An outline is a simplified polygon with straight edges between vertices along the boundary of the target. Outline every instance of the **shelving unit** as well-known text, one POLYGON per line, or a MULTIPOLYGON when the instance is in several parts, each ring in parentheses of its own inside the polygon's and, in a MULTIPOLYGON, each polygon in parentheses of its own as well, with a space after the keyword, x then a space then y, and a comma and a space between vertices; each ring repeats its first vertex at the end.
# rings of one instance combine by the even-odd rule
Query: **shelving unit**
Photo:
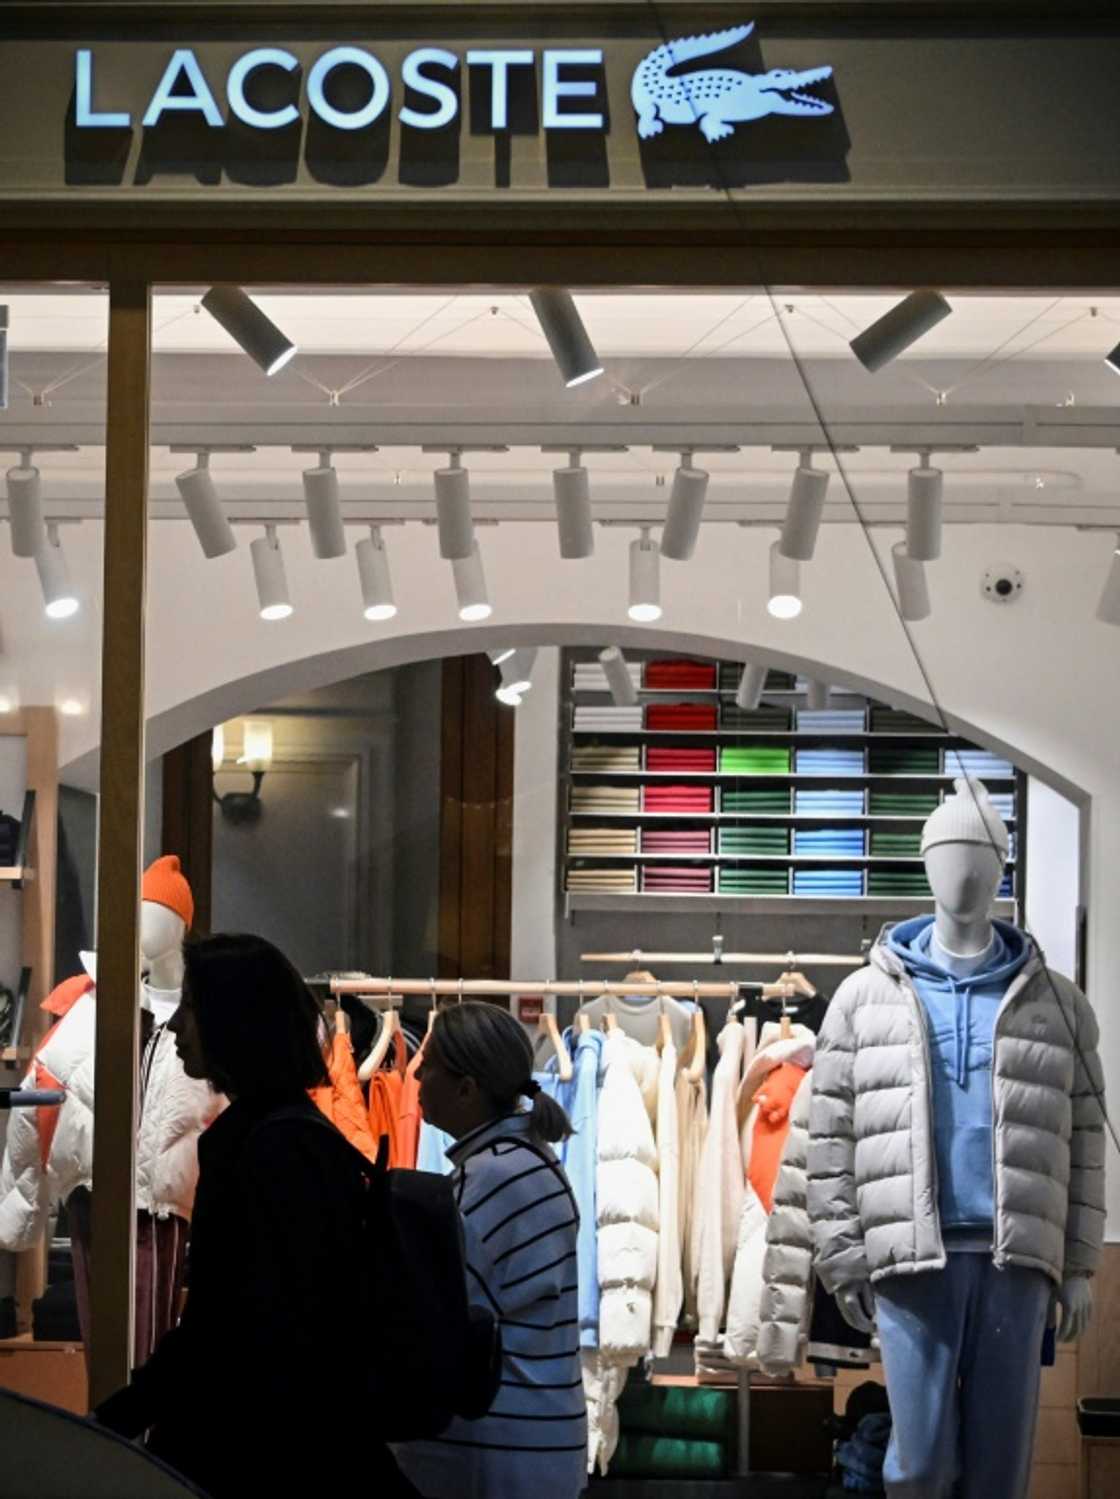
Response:
POLYGON ((560 839, 561 895, 564 911, 696 912, 735 909, 790 915, 810 907, 831 914, 898 917, 933 909, 929 893, 880 893, 889 876, 898 884, 924 882, 924 863, 917 852, 872 851, 873 834, 919 832, 929 814, 873 810, 875 793, 916 794, 942 800, 963 770, 953 763, 957 756, 988 758, 993 772, 979 776, 1001 802, 1014 842, 998 913, 1014 918, 1024 891, 1025 777, 968 741, 853 693, 833 693, 829 707, 846 715, 833 726, 814 713, 806 728, 798 726, 798 710, 805 697, 787 674, 770 674, 759 728, 730 706, 736 694, 727 683, 738 666, 715 662, 712 687, 647 687, 643 661, 633 725, 615 725, 607 687, 589 684, 577 667, 595 662, 589 654, 566 652, 561 705, 561 794, 560 839), (676 703, 710 706, 715 723, 704 727, 647 727, 646 708, 676 703), (771 772, 720 766, 723 750, 789 750, 789 764, 771 772), (660 748, 712 751, 713 769, 647 768, 651 751, 660 748), (788 810, 727 809, 723 798, 729 791, 788 793, 788 810), (862 893, 793 890, 798 871, 836 871, 838 888, 862 875, 862 893), (759 846, 781 842, 779 829, 789 829, 785 850, 760 852, 720 847, 726 829, 759 830, 759 846), (862 793, 862 809, 798 808, 798 792, 862 793), (787 888, 748 893, 719 888, 721 869, 781 886, 780 872, 789 871, 787 888), (599 746, 607 753, 626 749, 636 763, 613 769, 577 763, 580 750, 599 746), (798 767, 797 751, 831 749, 844 759, 858 751, 861 761, 852 765, 798 767), (615 787, 638 804, 597 808, 579 800, 581 789, 615 787), (674 785, 693 789, 680 808, 646 805, 645 789, 674 785), (635 889, 596 889, 572 874, 633 872, 635 889), (643 890, 644 871, 680 867, 683 889, 643 890), (646 832, 654 842, 657 829, 692 834, 684 848, 642 848, 646 832), (838 832, 837 849, 796 849, 797 833, 838 832), (894 758, 912 749, 922 770, 883 769, 882 752, 894 758), (684 870, 710 870, 711 890, 688 889, 684 870), (600 848, 580 846, 589 829, 611 830, 600 848), (606 723, 576 722, 580 709, 606 709, 606 723), (689 807, 697 788, 711 787, 711 808, 689 807), (625 830, 633 830, 633 847, 610 847, 625 830), (860 848, 844 847, 859 830, 864 834, 860 848), (788 716, 785 727, 774 727, 775 710, 788 716), (707 830, 707 847, 694 846, 707 830), (937 751, 936 771, 929 751, 937 751))

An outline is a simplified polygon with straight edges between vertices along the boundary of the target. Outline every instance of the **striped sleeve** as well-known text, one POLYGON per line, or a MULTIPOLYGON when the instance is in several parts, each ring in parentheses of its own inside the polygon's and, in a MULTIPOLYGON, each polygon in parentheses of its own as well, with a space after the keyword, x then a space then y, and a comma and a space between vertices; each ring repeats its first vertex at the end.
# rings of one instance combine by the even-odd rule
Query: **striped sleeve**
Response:
POLYGON ((504 1320, 544 1300, 556 1299, 576 1281, 576 1233, 579 1222, 572 1195, 559 1169, 528 1149, 512 1142, 499 1142, 469 1160, 461 1182, 460 1207, 465 1227, 468 1270, 474 1299, 504 1320))

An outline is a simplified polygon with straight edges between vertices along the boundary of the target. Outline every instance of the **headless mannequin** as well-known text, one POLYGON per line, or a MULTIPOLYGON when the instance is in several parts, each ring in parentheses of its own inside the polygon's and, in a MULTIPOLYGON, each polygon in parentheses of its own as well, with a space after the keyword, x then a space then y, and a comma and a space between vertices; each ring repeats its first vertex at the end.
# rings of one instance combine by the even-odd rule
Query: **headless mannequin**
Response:
POLYGON ((143 901, 141 911, 140 945, 145 978, 151 987, 159 991, 178 993, 181 989, 184 970, 182 948, 185 935, 185 924, 179 916, 167 907, 151 901, 143 901))
MULTIPOLYGON (((995 846, 971 842, 940 843, 928 849, 923 859, 935 903, 933 941, 950 968, 956 960, 966 967, 969 960, 982 956, 993 942, 992 909, 1003 873, 1003 860, 995 846)), ((1093 1305, 1091 1281, 1083 1275, 1065 1279, 1057 1296, 1061 1309, 1059 1340, 1068 1342, 1079 1337, 1088 1325, 1093 1305)), ((849 1325, 867 1334, 873 1330, 875 1313, 874 1292, 868 1280, 841 1285, 836 1294, 837 1305, 849 1325)))

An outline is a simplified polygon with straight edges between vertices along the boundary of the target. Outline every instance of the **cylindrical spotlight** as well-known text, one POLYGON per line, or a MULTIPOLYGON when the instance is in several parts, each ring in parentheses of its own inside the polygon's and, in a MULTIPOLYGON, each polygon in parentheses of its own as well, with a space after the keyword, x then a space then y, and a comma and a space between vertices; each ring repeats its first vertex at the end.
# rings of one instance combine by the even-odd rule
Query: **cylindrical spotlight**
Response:
POLYGON ((561 557, 565 559, 581 559, 591 556, 594 551, 594 535, 588 470, 581 465, 573 465, 553 471, 554 492, 561 557))
POLYGON ((906 541, 906 554, 914 560, 925 562, 940 558, 942 545, 943 475, 941 470, 924 464, 909 471, 906 541))
POLYGON ((340 493, 337 471, 325 455, 319 466, 302 471, 302 478, 313 551, 317 559, 325 560, 344 556, 347 549, 342 515, 340 493))
POLYGON ((12 552, 17 557, 37 557, 47 544, 47 533, 43 518, 41 498, 40 472, 38 468, 27 463, 9 469, 6 474, 12 552))
POLYGON ((580 385, 602 374, 603 370, 570 293, 562 288, 538 288, 530 293, 530 300, 556 363, 568 388, 580 385))
POLYGON ((282 553, 274 525, 266 525, 264 537, 253 540, 250 547, 258 597, 260 618, 269 621, 285 619, 293 613, 282 553))
POLYGON ((647 533, 630 544, 629 555, 629 617, 636 622, 652 622, 661 618, 659 552, 647 533))
POLYGON ((683 464, 675 470, 666 521, 661 537, 660 547, 661 555, 674 560, 684 561, 691 558, 695 550, 700 528, 709 480, 708 472, 683 464))
POLYGON ((493 649, 487 652, 488 657, 492 665, 496 667, 501 667, 502 663, 510 659, 515 653, 516 647, 509 646, 493 649))
POLYGON ((1106 364, 1116 373, 1120 374, 1120 343, 1105 357, 1106 364))
POLYGON ((828 683, 813 679, 808 679, 806 699, 808 709, 814 711, 828 710, 830 689, 828 683))
POLYGON ((371 621, 384 621, 395 617, 398 611, 394 601, 388 556, 379 526, 370 526, 370 536, 359 541, 355 549, 362 594, 364 618, 371 621))
POLYGON ((924 563, 907 556, 905 542, 898 542, 891 548, 900 613, 905 621, 914 622, 927 618, 932 612, 924 563))
POLYGON ((613 702, 619 706, 633 706, 638 704, 639 696, 622 651, 616 645, 602 649, 599 655, 599 660, 603 668, 613 702))
POLYGON ((808 461, 802 461, 795 471, 778 549, 784 557, 797 561, 812 560, 821 523, 829 479, 829 473, 813 468, 808 461))
POLYGON ((201 304, 230 335, 246 354, 270 377, 280 370, 296 355, 297 348, 261 310, 241 288, 233 286, 215 286, 203 298, 201 304))
POLYGON ((492 610, 488 597, 485 577, 480 550, 476 539, 469 557, 452 559, 459 616, 464 622, 478 622, 490 617, 492 610))
POLYGON ((753 711, 758 708, 768 675, 768 667, 759 663, 749 662, 745 664, 737 689, 735 701, 739 708, 746 711, 753 711))
POLYGON ((516 649, 513 654, 502 662, 500 670, 503 685, 509 692, 521 697, 532 688, 531 674, 537 657, 537 647, 522 647, 516 649))
POLYGON ((9 310, 7 306, 0 306, 0 411, 8 408, 8 340, 9 310))
POLYGON ((50 524, 46 527, 43 547, 34 555, 44 601, 46 614, 52 619, 61 620, 73 616, 79 609, 79 600, 71 583, 68 566, 60 543, 57 525, 50 524))
POLYGON ((790 619, 797 617, 803 611, 800 590, 800 564, 795 560, 789 559, 780 552, 780 541, 775 541, 770 547, 768 612, 775 618, 790 619))
POLYGON ((938 291, 922 288, 910 294, 882 317, 851 341, 850 346, 854 354, 869 372, 875 372, 884 367, 951 313, 952 307, 938 291))
POLYGON ((447 560, 469 559, 475 546, 475 538, 471 507, 469 472, 458 464, 434 471, 440 556, 447 560))
POLYGON ((1120 543, 1113 552, 1110 569, 1097 607, 1096 618, 1102 622, 1120 627, 1120 543))
POLYGON ((175 481, 194 531, 205 556, 210 559, 227 554, 236 549, 237 543, 208 467, 207 455, 200 455, 197 466, 177 476, 175 481))

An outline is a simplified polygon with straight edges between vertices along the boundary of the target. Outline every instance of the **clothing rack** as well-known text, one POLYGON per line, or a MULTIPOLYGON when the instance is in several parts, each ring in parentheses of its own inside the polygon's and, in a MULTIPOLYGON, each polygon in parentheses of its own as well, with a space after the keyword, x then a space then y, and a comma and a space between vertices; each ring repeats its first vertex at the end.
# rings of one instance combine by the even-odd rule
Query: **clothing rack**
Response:
POLYGON ((649 952, 639 949, 622 952, 589 952, 580 954, 580 962, 625 963, 638 966, 646 964, 669 965, 719 965, 727 964, 776 965, 791 969, 803 965, 814 966, 861 967, 864 961, 863 956, 794 952, 776 953, 724 952, 721 940, 717 937, 710 952, 649 952))
POLYGON ((331 994, 382 995, 414 995, 462 999, 480 996, 563 995, 594 999, 604 994, 641 997, 709 998, 734 1000, 740 998, 741 986, 735 982, 675 981, 641 982, 598 980, 556 981, 533 980, 515 981, 483 979, 423 980, 365 976, 358 978, 331 978, 331 994))

